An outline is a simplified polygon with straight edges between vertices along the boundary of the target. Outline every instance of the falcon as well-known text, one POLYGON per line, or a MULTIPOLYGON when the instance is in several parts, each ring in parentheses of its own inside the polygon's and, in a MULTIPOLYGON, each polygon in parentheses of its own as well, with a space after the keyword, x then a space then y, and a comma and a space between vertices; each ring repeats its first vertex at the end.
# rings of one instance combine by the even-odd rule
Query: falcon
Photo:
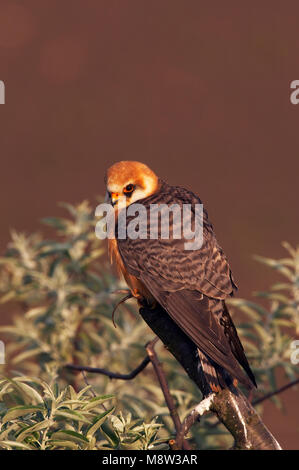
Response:
MULTIPOLYGON (((123 276, 132 294, 141 306, 153 307, 159 303, 172 319, 196 345, 198 357, 193 360, 199 360, 207 382, 212 392, 217 392, 239 382, 250 389, 256 385, 255 377, 250 367, 243 348, 225 302, 237 288, 226 256, 217 241, 205 208, 202 217, 203 240, 200 248, 191 250, 186 249, 186 239, 170 237, 166 240, 159 232, 156 238, 127 237, 121 238, 117 236, 117 229, 114 237, 108 240, 110 257, 116 264, 119 274, 123 276)), ((107 190, 106 199, 113 207, 116 220, 116 228, 120 211, 126 210, 133 203, 141 204, 150 215, 151 205, 174 204, 181 206, 188 204, 193 212, 196 204, 202 204, 200 198, 192 192, 182 187, 170 185, 159 177, 145 164, 134 161, 121 161, 111 166, 106 172, 105 181, 107 190)), ((171 233, 173 221, 170 216, 169 221, 171 233)), ((150 216, 146 222, 150 224, 150 216)))

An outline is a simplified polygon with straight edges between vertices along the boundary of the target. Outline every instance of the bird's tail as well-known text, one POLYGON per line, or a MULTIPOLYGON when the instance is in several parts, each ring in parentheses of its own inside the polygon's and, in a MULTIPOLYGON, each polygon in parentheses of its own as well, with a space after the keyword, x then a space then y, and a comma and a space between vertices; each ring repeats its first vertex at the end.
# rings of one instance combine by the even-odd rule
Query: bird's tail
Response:
POLYGON ((209 392, 216 392, 216 393, 221 391, 221 389, 228 388, 232 385, 237 386, 237 379, 233 379, 231 375, 222 367, 217 364, 210 358, 199 349, 198 350, 198 356, 200 360, 200 364, 206 381, 207 383, 209 392))
POLYGON ((206 354, 199 350, 198 351, 198 355, 200 359, 202 369, 210 388, 214 392, 219 392, 221 389, 229 387, 232 383, 236 386, 239 380, 246 388, 250 389, 254 386, 257 387, 254 375, 250 367, 236 329, 233 323, 226 305, 224 301, 221 300, 209 299, 209 306, 214 317, 218 319, 219 325, 224 329, 224 333, 229 342, 232 353, 237 363, 243 368, 246 373, 246 375, 242 373, 239 367, 235 367, 236 375, 234 376, 221 366, 214 361, 206 354))
POLYGON ((242 373, 239 367, 235 367, 235 377, 224 368, 211 359, 209 356, 198 349, 198 354, 203 372, 210 389, 214 392, 218 392, 224 388, 230 387, 232 384, 236 386, 239 381, 250 390, 253 386, 257 387, 254 375, 250 367, 236 329, 231 319, 226 305, 224 301, 209 299, 209 306, 215 318, 218 318, 218 322, 224 330, 225 336, 228 338, 233 356, 237 362, 244 370, 246 374, 242 373))

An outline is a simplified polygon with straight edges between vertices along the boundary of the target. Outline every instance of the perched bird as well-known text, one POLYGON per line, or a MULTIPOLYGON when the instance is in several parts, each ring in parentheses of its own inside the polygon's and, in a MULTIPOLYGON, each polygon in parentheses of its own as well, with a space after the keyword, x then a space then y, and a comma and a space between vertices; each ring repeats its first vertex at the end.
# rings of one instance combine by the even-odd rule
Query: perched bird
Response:
MULTIPOLYGON (((207 213, 204 208, 202 225, 203 229, 203 241, 200 249, 186 250, 184 238, 135 238, 118 238, 116 230, 115 238, 109 239, 109 251, 132 293, 141 305, 153 306, 158 302, 173 320, 196 345, 201 366, 211 391, 217 392, 237 380, 249 388, 256 385, 255 378, 249 364, 224 300, 232 295, 236 287, 226 256, 217 241, 207 213), (242 371, 241 365, 247 374, 242 371)), ((117 220, 121 211, 134 203, 143 204, 148 214, 152 205, 177 204, 181 207, 187 203, 193 208, 202 201, 194 193, 182 187, 169 185, 144 164, 133 161, 122 161, 116 163, 107 170, 105 177, 107 190, 106 197, 114 208, 117 220)))

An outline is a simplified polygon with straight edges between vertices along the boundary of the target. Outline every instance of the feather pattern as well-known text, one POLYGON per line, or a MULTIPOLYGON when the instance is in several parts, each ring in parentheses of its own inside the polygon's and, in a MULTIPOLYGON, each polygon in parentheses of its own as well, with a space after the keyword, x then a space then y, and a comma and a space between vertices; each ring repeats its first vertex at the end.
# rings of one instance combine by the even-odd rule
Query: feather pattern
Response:
MULTIPOLYGON (((208 213, 204 209, 203 216, 203 242, 201 248, 196 250, 186 250, 184 244, 187 240, 183 238, 177 239, 171 236, 173 228, 173 218, 170 214, 170 238, 161 238, 161 227, 157 239, 151 239, 149 222, 147 226, 147 239, 133 238, 117 239, 117 245, 123 264, 130 275, 136 277, 198 347, 201 364, 212 390, 223 387, 228 383, 227 378, 237 379, 249 388, 256 383, 237 333, 224 301, 230 296, 237 287, 234 281, 227 259, 214 234, 213 227, 208 218, 208 213), (247 375, 240 369, 241 364, 247 375)), ((193 216, 195 212, 195 204, 201 204, 200 198, 187 189, 171 186, 160 180, 159 190, 150 196, 137 202, 145 206, 150 221, 150 208, 152 204, 177 204, 181 207, 185 204, 190 204, 193 216)), ((132 218, 127 217, 127 226, 132 218)))

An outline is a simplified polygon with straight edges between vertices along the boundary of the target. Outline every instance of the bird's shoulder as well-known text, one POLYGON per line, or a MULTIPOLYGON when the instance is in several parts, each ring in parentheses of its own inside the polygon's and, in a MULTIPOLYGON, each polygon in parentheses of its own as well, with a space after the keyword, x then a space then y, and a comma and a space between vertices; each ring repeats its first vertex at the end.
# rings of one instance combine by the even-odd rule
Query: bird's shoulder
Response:
POLYGON ((190 206, 191 213, 194 213, 196 206, 201 205, 203 212, 203 227, 211 233, 213 232, 213 225, 209 219, 208 211, 199 196, 189 189, 182 186, 176 185, 170 185, 165 181, 159 178, 159 189, 153 194, 137 202, 143 205, 148 212, 150 212, 151 208, 156 205, 166 204, 170 207, 174 205, 182 206, 186 205, 190 206))
MULTIPOLYGON (((152 276, 159 280, 164 289, 176 289, 184 287, 191 289, 195 289, 217 298, 224 298, 231 293, 235 285, 232 278, 230 268, 225 253, 219 245, 215 236, 212 225, 209 221, 207 211, 203 212, 203 242, 201 248, 189 251, 184 248, 185 239, 163 239, 159 237, 154 239, 126 238, 118 241, 119 250, 125 264, 132 273, 138 277, 143 275, 152 276)), ((143 200, 142 203, 148 211, 152 205, 166 204, 170 205, 175 203, 180 204, 201 204, 200 198, 191 191, 180 186, 171 186, 162 181, 159 191, 143 200)))
POLYGON ((175 203, 184 204, 182 203, 191 204, 202 204, 200 197, 190 190, 182 186, 172 185, 169 184, 163 180, 159 178, 159 189, 155 193, 140 201, 146 206, 157 203, 175 203))

